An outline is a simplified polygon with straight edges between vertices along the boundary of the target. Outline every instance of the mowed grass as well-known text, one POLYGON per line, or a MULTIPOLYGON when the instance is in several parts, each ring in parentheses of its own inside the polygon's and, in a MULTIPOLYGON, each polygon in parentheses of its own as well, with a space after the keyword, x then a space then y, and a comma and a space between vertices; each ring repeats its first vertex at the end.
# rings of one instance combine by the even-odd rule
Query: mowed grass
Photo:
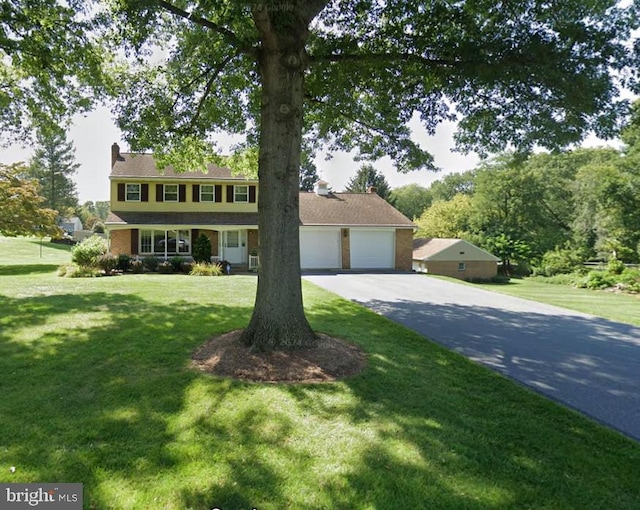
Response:
POLYGON ((640 326, 640 295, 619 293, 603 290, 594 290, 575 288, 568 285, 553 284, 534 279, 525 278, 523 279, 511 279, 509 283, 503 284, 471 284, 490 290, 567 308, 612 320, 640 326))
POLYGON ((256 276, 192 277, 177 275, 134 275, 88 279, 58 279, 53 271, 7 270, 4 238, 0 249, 0 482, 82 482, 85 490, 85 508, 98 509, 365 509, 418 508, 441 509, 637 509, 640 501, 640 445, 448 351, 372 312, 304 282, 305 309, 314 328, 360 345, 368 354, 368 369, 347 381, 317 385, 252 384, 208 376, 188 368, 190 353, 211 336, 247 325, 254 299, 256 276))

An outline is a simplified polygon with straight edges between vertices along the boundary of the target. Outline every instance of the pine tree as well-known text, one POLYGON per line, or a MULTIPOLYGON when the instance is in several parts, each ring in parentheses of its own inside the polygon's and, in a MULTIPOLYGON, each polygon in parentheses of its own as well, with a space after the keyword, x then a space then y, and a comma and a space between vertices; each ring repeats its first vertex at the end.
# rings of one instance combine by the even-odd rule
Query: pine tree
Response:
POLYGON ((75 183, 72 179, 80 165, 75 162, 75 149, 72 142, 67 141, 66 133, 59 131, 39 131, 36 137, 37 147, 29 165, 27 173, 29 177, 36 179, 40 185, 40 193, 45 199, 45 206, 62 214, 68 210, 77 208, 79 204, 75 183))
POLYGON ((388 199, 391 189, 384 175, 376 170, 371 164, 365 164, 359 169, 357 175, 350 179, 344 191, 355 193, 361 193, 368 192, 370 188, 375 188, 375 192, 384 199, 388 199))

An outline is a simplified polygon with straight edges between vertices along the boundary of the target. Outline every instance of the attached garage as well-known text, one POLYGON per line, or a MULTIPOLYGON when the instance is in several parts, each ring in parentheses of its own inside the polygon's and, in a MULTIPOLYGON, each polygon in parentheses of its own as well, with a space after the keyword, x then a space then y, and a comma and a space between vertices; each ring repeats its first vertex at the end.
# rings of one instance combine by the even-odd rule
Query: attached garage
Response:
POLYGON ((341 258, 340 228, 326 228, 300 227, 300 246, 301 268, 306 269, 336 269, 342 267, 341 258))
POLYGON ((395 229, 366 229, 352 228, 350 231, 350 265, 352 269, 393 269, 395 266, 395 229))

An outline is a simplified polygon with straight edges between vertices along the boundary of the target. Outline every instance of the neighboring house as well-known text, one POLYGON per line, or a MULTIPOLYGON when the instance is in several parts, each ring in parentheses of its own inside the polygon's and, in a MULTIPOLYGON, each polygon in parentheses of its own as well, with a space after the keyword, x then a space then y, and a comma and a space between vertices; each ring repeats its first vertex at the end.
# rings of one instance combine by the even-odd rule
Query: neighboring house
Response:
POLYGON ((447 276, 465 280, 480 279, 489 279, 495 277, 497 273, 499 258, 466 241, 459 239, 427 238, 429 239, 414 239, 413 252, 413 267, 415 271, 447 276))
MULTIPOLYGON (((211 238, 213 257, 240 267, 246 267, 258 261, 254 255, 259 252, 257 205, 259 198, 258 180, 232 175, 230 170, 210 164, 206 173, 198 171, 177 174, 170 167, 159 173, 152 154, 121 153, 115 143, 112 147, 111 197, 110 212, 105 225, 109 235, 111 253, 145 256, 154 255, 159 257, 190 256, 193 244, 201 232, 211 238)), ((300 233, 301 265, 303 269, 391 269, 411 271, 414 223, 374 193, 330 193, 327 182, 320 181, 316 193, 303 191, 300 195, 300 233)))
POLYGON ((82 221, 76 216, 71 217, 63 218, 60 221, 59 226, 66 232, 70 235, 72 235, 77 231, 82 231, 83 227, 82 221))

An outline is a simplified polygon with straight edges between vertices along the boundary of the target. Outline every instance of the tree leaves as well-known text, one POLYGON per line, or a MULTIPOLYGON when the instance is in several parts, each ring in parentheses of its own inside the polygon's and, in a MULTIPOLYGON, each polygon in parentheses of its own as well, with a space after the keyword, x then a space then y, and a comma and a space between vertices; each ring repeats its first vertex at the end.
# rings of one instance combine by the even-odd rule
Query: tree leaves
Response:
POLYGON ((0 202, 2 206, 0 210, 0 234, 7 236, 30 235, 59 235, 61 231, 56 225, 57 211, 40 207, 44 199, 38 195, 38 186, 36 181, 24 179, 25 167, 21 164, 6 165, 0 164, 0 202))

